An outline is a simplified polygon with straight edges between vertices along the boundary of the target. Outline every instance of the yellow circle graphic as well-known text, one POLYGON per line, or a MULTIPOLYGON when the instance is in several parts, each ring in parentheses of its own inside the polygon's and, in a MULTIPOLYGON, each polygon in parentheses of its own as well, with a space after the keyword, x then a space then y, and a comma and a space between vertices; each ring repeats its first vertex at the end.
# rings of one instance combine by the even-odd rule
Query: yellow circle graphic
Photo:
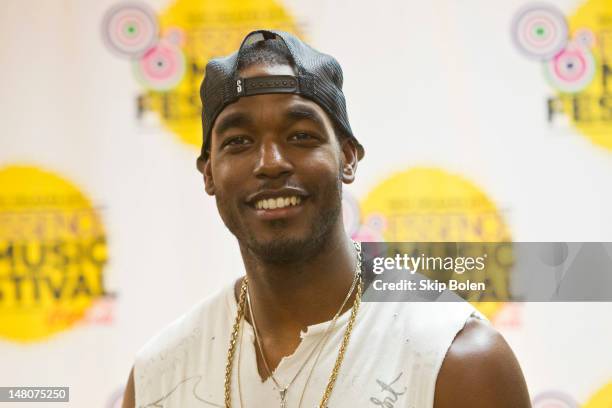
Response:
MULTIPOLYGON (((386 242, 511 242, 510 232, 500 211, 481 189, 465 178, 438 168, 416 167, 392 175, 372 190, 362 201, 361 206, 365 226, 371 224, 370 219, 384 219, 381 234, 386 242)), ((471 275, 477 279, 491 278, 490 283, 502 297, 507 295, 508 286, 506 280, 508 271, 487 266, 487 277, 471 275)), ((483 314, 490 318, 504 305, 498 302, 479 302, 475 304, 483 314)), ((467 279, 469 275, 462 274, 467 279)))
POLYGON ((588 0, 581 5, 568 19, 571 40, 565 51, 548 64, 554 67, 560 78, 565 78, 572 83, 578 83, 584 78, 588 84, 576 93, 565 93, 560 91, 557 96, 549 101, 549 116, 554 116, 562 112, 578 130, 595 144, 612 150, 612 69, 608 62, 612 60, 612 3, 608 0, 588 0))
POLYGON ((177 0, 164 11, 159 17, 162 30, 161 36, 171 42, 180 43, 186 60, 186 71, 181 81, 173 88, 165 92, 150 91, 140 96, 138 101, 139 115, 149 112, 154 112, 160 117, 162 125, 189 145, 200 147, 202 142, 201 107, 199 90, 207 62, 210 58, 226 55, 236 51, 245 35, 254 30, 264 28, 282 30, 300 35, 293 17, 277 2, 273 0, 177 0))
POLYGON ((612 407, 612 382, 610 382, 596 393, 584 406, 584 408, 608 408, 612 407))
POLYGON ((21 342, 40 340, 74 326, 85 314, 96 298, 104 296, 103 270, 107 260, 106 235, 98 213, 88 198, 69 181, 51 172, 28 166, 8 166, 0 169, 0 284, 0 337, 21 342))

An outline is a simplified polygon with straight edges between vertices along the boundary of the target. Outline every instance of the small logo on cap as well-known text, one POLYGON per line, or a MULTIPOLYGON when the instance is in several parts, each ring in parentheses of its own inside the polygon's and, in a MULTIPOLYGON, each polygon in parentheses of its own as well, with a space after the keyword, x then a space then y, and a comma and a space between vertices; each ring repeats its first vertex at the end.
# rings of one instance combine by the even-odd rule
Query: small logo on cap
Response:
POLYGON ((238 94, 242 93, 242 81, 243 80, 239 79, 237 81, 237 90, 238 94))

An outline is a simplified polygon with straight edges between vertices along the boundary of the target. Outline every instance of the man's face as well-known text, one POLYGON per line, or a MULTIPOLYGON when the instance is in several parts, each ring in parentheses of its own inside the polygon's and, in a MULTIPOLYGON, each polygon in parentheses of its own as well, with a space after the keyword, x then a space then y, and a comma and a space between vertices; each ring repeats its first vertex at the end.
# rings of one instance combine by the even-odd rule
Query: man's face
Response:
MULTIPOLYGON (((316 103, 294 94, 267 94, 240 98, 237 102, 227 106, 218 116, 212 130, 209 160, 200 164, 200 170, 204 173, 207 192, 216 197, 218 210, 225 224, 241 243, 262 258, 272 262, 284 262, 300 259, 319 249, 334 230, 341 227, 341 202, 342 182, 352 182, 356 164, 354 144, 345 142, 340 145, 329 117, 316 103)), ((241 71, 241 77, 294 74, 292 68, 284 65, 276 66, 255 65, 241 71)))

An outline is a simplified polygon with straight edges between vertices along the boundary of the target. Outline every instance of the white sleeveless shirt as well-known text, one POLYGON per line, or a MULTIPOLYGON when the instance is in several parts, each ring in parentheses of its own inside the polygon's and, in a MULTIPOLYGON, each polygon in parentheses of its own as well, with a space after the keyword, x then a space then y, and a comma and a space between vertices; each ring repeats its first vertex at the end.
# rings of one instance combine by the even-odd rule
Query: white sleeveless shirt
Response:
MULTIPOLYGON (((400 302, 386 303, 362 302, 338 377, 328 404, 329 408, 393 407, 398 408, 432 408, 437 376, 446 353, 453 340, 471 315, 484 319, 468 302, 400 302)), ((147 343, 137 355, 134 370, 136 408, 171 408, 224 407, 224 381, 228 347, 237 308, 233 286, 229 286, 213 296, 201 302, 147 343)), ((257 369, 253 328, 244 320, 235 356, 231 382, 232 408, 245 408, 280 407, 280 395, 270 377, 263 383, 257 369)), ((287 408, 298 408, 300 399, 304 408, 318 407, 334 365, 350 314, 350 309, 339 317, 313 369, 316 352, 287 391, 287 408)), ((329 322, 309 326, 302 334, 302 341, 292 355, 283 358, 273 373, 281 385, 286 385, 295 375, 325 331, 329 322)))

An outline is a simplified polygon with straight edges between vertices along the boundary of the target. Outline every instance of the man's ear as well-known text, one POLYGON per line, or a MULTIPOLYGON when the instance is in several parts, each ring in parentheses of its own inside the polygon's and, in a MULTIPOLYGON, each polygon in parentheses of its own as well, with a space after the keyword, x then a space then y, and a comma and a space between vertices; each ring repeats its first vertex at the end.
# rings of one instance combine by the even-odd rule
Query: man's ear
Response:
POLYGON ((212 175, 210 155, 205 159, 200 156, 197 160, 197 167, 199 171, 203 174, 203 178, 205 186, 205 191, 211 196, 215 194, 215 190, 214 181, 212 175))
POLYGON ((358 150, 354 140, 349 137, 345 137, 341 142, 342 158, 343 162, 342 171, 342 180, 345 184, 349 184, 354 181, 358 162, 358 150))

